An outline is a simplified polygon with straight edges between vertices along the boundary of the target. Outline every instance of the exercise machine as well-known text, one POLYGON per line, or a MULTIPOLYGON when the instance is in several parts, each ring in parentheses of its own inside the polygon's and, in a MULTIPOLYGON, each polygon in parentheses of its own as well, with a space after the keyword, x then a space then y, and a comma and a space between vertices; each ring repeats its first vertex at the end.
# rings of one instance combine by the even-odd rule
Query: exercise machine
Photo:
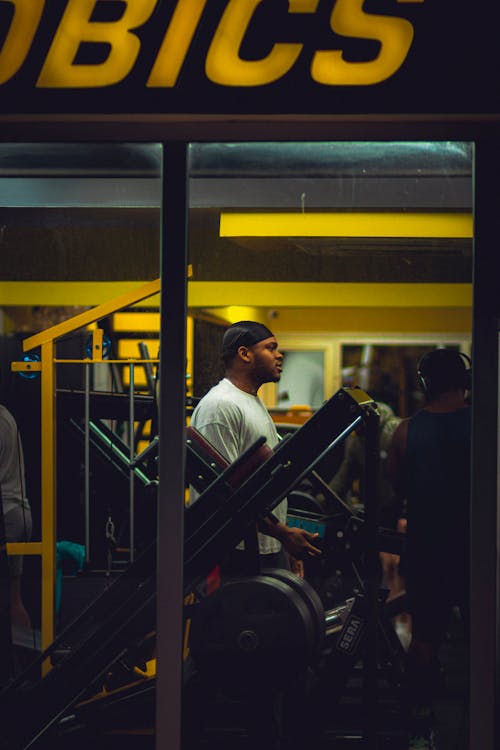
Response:
MULTIPOLYGON (((108 674, 118 662, 126 660, 129 653, 137 652, 146 637, 155 628, 156 546, 153 542, 109 588, 100 595, 73 624, 66 628, 32 665, 30 671, 13 680, 0 695, 0 712, 5 730, 0 746, 13 750, 35 747, 51 731, 64 726, 70 714, 75 715, 75 707, 100 692, 108 674), (23 714, 22 726, 12 727, 8 717, 23 714), (37 678, 42 664, 49 660, 53 667, 41 678, 37 678), (31 706, 29 711, 22 710, 25 705, 31 706)), ((184 587, 186 594, 193 591, 197 586, 262 517, 272 512, 276 506, 317 464, 330 450, 361 424, 375 424, 377 417, 373 400, 360 389, 341 389, 330 399, 291 437, 255 461, 263 446, 261 441, 218 475, 202 492, 197 501, 185 510, 184 587), (252 471, 242 471, 247 461, 252 461, 252 471), (241 480, 237 487, 233 486, 240 471, 241 480)), ((377 625, 377 616, 367 607, 367 630, 369 634, 371 619, 377 625)), ((369 581, 365 591, 368 605, 373 588, 369 581)), ((371 544, 376 555, 376 532, 371 544)))

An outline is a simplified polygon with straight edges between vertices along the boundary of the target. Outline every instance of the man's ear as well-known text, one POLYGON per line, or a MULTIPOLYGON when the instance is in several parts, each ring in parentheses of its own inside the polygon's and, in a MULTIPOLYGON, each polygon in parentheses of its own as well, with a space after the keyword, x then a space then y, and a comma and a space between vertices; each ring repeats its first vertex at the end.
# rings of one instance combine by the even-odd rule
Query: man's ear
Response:
POLYGON ((251 354, 248 347, 244 346, 240 346, 237 351, 238 355, 243 361, 248 362, 251 360, 251 354))

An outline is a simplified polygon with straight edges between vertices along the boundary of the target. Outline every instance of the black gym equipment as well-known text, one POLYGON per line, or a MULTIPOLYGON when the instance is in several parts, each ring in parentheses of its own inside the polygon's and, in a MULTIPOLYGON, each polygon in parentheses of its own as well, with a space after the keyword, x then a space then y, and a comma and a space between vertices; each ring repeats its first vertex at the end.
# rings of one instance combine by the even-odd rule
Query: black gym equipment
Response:
MULTIPOLYGON (((358 589, 352 599, 324 613, 316 592, 304 581, 300 591, 289 582, 301 580, 292 575, 288 582, 269 574, 231 581, 195 607, 191 629, 191 648, 195 663, 210 686, 232 695, 243 695, 248 699, 266 683, 266 689, 284 689, 309 667, 316 666, 317 652, 314 656, 310 641, 311 631, 316 633, 316 643, 321 644, 327 628, 329 637, 338 632, 338 624, 345 621, 336 643, 323 660, 325 668, 318 672, 320 689, 312 692, 315 698, 308 702, 311 715, 316 717, 316 726, 340 701, 355 667, 362 659, 364 700, 358 724, 364 740, 375 742, 381 727, 376 705, 382 666, 385 679, 396 692, 400 691, 403 678, 403 652, 390 618, 407 609, 406 597, 402 596, 387 605, 379 588, 378 550, 400 553, 404 537, 390 529, 379 528, 377 521, 377 499, 367 493, 365 517, 360 518, 323 483, 323 490, 328 493, 338 512, 326 515, 310 495, 296 491, 289 495, 290 504, 299 498, 299 507, 289 509, 289 522, 320 532, 324 557, 331 557, 335 566, 351 567, 357 575, 358 589), (279 626, 286 618, 289 623, 287 631, 279 626), (329 619, 337 623, 335 628, 327 625, 329 619)), ((203 445, 203 440, 191 429, 189 436, 188 466, 199 481, 211 484, 223 463, 217 453, 203 445)), ((363 420, 367 453, 365 486, 374 492, 376 472, 378 421, 372 410, 367 408, 363 420)), ((322 483, 314 468, 323 455, 309 464, 308 475, 322 483)), ((300 735, 296 723, 295 741, 300 735)))
MULTIPOLYGON (((370 644, 368 600, 364 593, 357 592, 342 604, 325 611, 317 593, 305 580, 288 571, 280 569, 264 569, 261 575, 230 580, 209 596, 201 600, 193 609, 190 640, 191 654, 205 688, 205 702, 214 693, 246 702, 265 689, 266 694, 302 691, 300 714, 293 719, 293 731, 297 746, 303 746, 303 740, 319 739, 326 720, 341 712, 341 702, 358 667, 366 660, 370 644), (303 693, 303 684, 310 676, 307 694, 303 693)), ((383 682, 394 695, 400 694, 404 678, 404 653, 390 620, 401 611, 401 600, 386 602, 380 596, 376 614, 378 647, 377 692, 383 682)), ((365 694, 356 703, 358 733, 366 738, 367 727, 373 722, 374 735, 382 729, 382 711, 371 717, 368 712, 373 709, 374 697, 366 693, 370 685, 362 669, 358 676, 365 694)))
MULTIPOLYGON (((97 391, 92 390, 89 394, 90 417, 96 419, 112 419, 128 421, 130 413, 130 397, 128 393, 97 391)), ((85 416, 85 402, 86 396, 85 391, 77 389, 58 388, 56 392, 58 416, 64 418, 77 418, 85 416)), ((134 412, 138 421, 146 421, 153 418, 156 405, 154 397, 150 395, 134 394, 134 412)))
POLYGON ((228 581, 215 592, 200 601, 193 611, 190 638, 191 653, 197 667, 214 687, 232 695, 247 697, 259 689, 265 675, 266 689, 280 690, 302 675, 307 668, 318 664, 326 639, 340 630, 351 609, 354 599, 326 613, 317 593, 305 580, 284 569, 263 569, 261 575, 233 579, 228 581))
MULTIPOLYGON (((364 516, 355 513, 323 480, 313 468, 308 475, 329 499, 329 510, 325 513, 325 507, 316 497, 306 490, 296 489, 287 494, 288 504, 288 513, 287 522, 289 526, 297 526, 319 535, 317 544, 321 546, 323 553, 319 560, 308 560, 307 565, 321 565, 322 575, 327 578, 329 571, 342 569, 349 573, 349 580, 362 581, 363 575, 363 561, 366 545, 366 524, 364 516)), ((186 431, 186 475, 189 483, 196 487, 200 492, 210 486, 228 466, 226 459, 194 428, 188 427, 186 431)), ((397 531, 377 525, 376 544, 378 550, 395 554, 401 554, 405 537, 397 531)), ((229 473, 229 481, 234 486, 241 482, 242 476, 233 465, 234 478, 229 473)), ((261 452, 255 452, 255 462, 263 461, 269 450, 265 445, 261 452)), ((249 474, 253 466, 247 461, 244 468, 249 474)))
MULTIPOLYGON (((63 631, 27 672, 12 681, 0 695, 0 710, 4 731, 0 746, 9 750, 22 750, 40 745, 49 733, 63 727, 68 719, 68 712, 98 693, 108 674, 118 662, 126 662, 131 651, 138 650, 145 637, 155 626, 155 572, 156 550, 153 543, 138 558, 75 622, 63 631), (36 679, 42 664, 48 660, 52 661, 52 668, 40 679, 36 679), (14 726, 8 718, 14 715, 23 716, 23 722, 14 726)), ((367 487, 374 486, 378 417, 373 400, 359 389, 341 389, 292 436, 264 455, 260 441, 246 454, 217 476, 202 492, 197 501, 186 509, 184 549, 184 590, 191 593, 230 550, 302 480, 309 474, 329 451, 362 423, 367 433, 367 487), (259 460, 248 475, 242 470, 240 484, 235 487, 233 482, 248 460, 253 461, 260 452, 259 460)), ((379 617, 378 580, 374 576, 364 581, 363 601, 366 605, 364 627, 366 704, 372 707, 367 714, 372 716, 376 700, 377 634, 379 617)), ((318 621, 310 627, 308 605, 284 603, 298 593, 289 583, 271 577, 270 592, 279 586, 286 594, 280 599, 283 610, 301 611, 302 618, 294 615, 305 636, 307 662, 317 653, 313 634, 318 628, 318 621)), ((376 504, 367 499, 367 510, 364 522, 365 560, 378 559, 376 504)), ((369 737, 373 721, 366 719, 364 734, 369 737)))

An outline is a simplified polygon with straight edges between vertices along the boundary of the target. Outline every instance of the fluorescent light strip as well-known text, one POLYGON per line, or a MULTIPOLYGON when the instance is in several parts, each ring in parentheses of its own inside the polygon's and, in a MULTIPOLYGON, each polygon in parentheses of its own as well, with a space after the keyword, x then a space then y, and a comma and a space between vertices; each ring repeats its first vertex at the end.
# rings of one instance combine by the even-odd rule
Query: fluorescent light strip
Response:
POLYGON ((222 212, 220 218, 220 237, 376 237, 389 238, 393 237, 432 238, 473 238, 473 221, 471 213, 361 213, 355 212, 343 213, 242 213, 222 212))

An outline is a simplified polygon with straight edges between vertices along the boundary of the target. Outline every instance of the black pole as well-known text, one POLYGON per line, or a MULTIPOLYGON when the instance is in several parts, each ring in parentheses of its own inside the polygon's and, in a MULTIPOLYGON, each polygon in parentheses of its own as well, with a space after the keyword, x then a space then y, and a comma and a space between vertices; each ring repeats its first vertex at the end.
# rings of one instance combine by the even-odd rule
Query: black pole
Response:
POLYGON ((185 380, 186 358, 185 332, 187 300, 187 248, 188 162, 187 144, 171 142, 164 146, 161 264, 161 348, 159 418, 159 471, 160 479, 158 511, 157 596, 156 746, 157 750, 180 750, 181 744, 183 602, 183 566, 185 454, 184 438, 185 416, 185 380))
POLYGON ((365 461, 363 483, 363 495, 365 510, 365 575, 366 609, 367 613, 364 664, 363 697, 365 726, 364 727, 364 745, 371 750, 378 748, 377 727, 378 691, 377 679, 378 669, 378 601, 380 581, 380 571, 377 538, 378 522, 379 422, 379 416, 375 408, 369 407, 366 412, 365 431, 365 461))

